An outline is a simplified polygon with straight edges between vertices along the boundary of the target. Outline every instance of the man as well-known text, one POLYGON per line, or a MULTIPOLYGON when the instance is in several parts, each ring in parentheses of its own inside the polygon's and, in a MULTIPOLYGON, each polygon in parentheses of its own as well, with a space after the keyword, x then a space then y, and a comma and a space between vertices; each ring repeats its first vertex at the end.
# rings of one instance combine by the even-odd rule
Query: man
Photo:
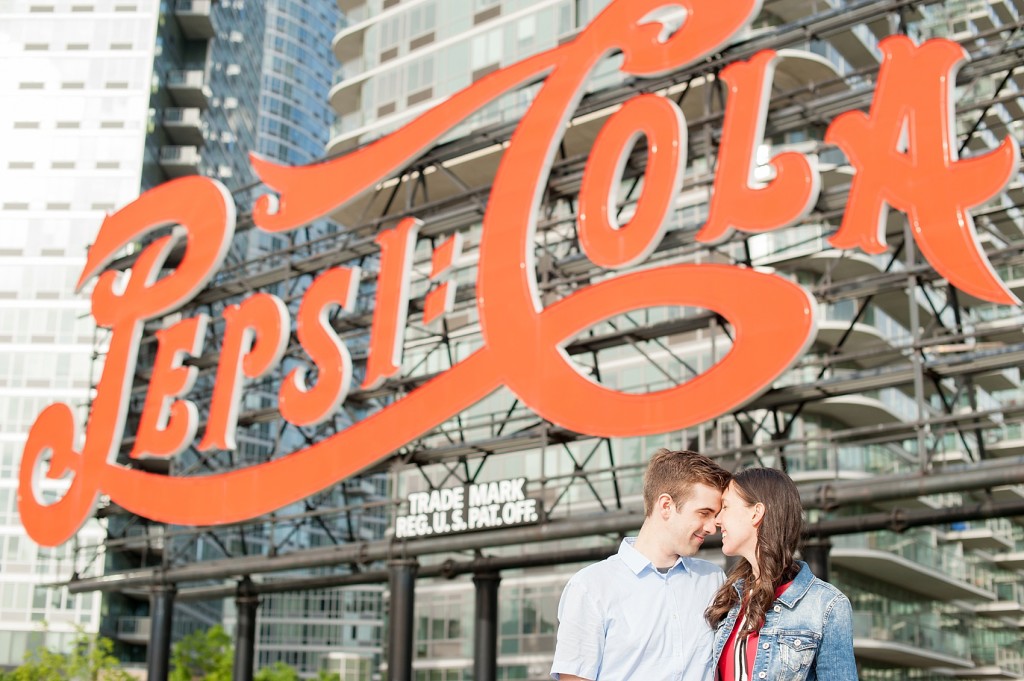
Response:
POLYGON ((725 576, 714 564, 693 558, 707 536, 716 531, 715 518, 721 507, 721 496, 728 483, 730 474, 706 457, 693 452, 661 449, 652 456, 644 477, 645 520, 637 537, 623 540, 616 555, 581 570, 566 585, 559 604, 557 640, 551 676, 562 681, 710 681, 713 633, 703 618, 705 610, 725 576))

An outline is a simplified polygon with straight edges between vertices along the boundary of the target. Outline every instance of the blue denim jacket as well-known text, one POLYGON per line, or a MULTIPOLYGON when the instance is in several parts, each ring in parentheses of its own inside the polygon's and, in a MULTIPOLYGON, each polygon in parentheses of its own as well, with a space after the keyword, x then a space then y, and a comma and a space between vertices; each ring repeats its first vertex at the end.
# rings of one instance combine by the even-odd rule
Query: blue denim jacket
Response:
MULTIPOLYGON (((852 609, 848 598, 834 586, 815 577, 805 563, 798 562, 801 568, 793 582, 766 613, 764 625, 761 630, 753 671, 753 679, 772 681, 858 681, 852 641, 853 637, 852 609)), ((739 607, 737 603, 716 630, 713 652, 713 670, 717 668, 723 649, 737 622, 739 607)), ((743 585, 741 580, 736 587, 741 596, 743 585)))

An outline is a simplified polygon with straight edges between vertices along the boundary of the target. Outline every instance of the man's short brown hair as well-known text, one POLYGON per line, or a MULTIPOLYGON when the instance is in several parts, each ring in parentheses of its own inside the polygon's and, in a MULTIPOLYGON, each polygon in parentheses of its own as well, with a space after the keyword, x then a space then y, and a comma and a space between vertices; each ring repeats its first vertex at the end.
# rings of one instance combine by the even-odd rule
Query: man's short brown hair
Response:
POLYGON ((695 484, 701 484, 723 491, 728 485, 731 476, 727 471, 705 456, 692 451, 675 451, 663 448, 657 451, 651 458, 644 476, 643 495, 644 499, 645 517, 649 517, 655 508, 658 497, 662 494, 668 494, 676 504, 677 508, 681 507, 689 497, 695 484))

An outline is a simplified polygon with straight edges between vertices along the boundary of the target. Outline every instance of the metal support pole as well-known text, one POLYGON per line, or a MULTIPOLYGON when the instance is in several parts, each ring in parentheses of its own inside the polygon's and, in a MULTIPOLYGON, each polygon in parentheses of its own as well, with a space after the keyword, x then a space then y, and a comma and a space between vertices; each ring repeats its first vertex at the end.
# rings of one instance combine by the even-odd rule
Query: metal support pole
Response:
MULTIPOLYGON (((921 352, 921 331, 917 299, 918 283, 913 271, 916 258, 915 240, 908 220, 904 228, 905 263, 908 271, 906 292, 909 302, 909 321, 913 342, 910 358, 914 373, 914 394, 917 410, 916 419, 921 420, 926 412, 924 389, 924 362, 921 352)), ((931 459, 928 447, 930 428, 927 423, 919 424, 915 427, 920 471, 927 472, 931 467, 931 459)))
POLYGON ((497 644, 499 620, 498 594, 501 578, 498 572, 475 573, 473 580, 475 587, 474 648, 474 673, 473 677, 475 681, 497 681, 497 644))
POLYGON ((237 623, 232 681, 252 681, 254 674, 255 645, 257 634, 257 627, 256 618, 260 600, 258 596, 254 591, 250 578, 246 576, 237 584, 236 597, 237 623))
POLYGON ((149 644, 147 654, 147 678, 151 681, 167 681, 169 674, 169 666, 171 635, 173 615, 173 607, 176 591, 175 584, 158 584, 153 587, 150 600, 150 614, 151 624, 149 644))
POLYGON ((829 575, 829 561, 830 551, 832 544, 827 538, 807 538, 802 546, 801 553, 804 560, 807 564, 813 574, 821 580, 828 581, 829 575))
POLYGON ((390 602, 388 632, 388 681, 412 681, 414 601, 415 582, 419 563, 413 559, 397 559, 389 562, 389 578, 390 602))

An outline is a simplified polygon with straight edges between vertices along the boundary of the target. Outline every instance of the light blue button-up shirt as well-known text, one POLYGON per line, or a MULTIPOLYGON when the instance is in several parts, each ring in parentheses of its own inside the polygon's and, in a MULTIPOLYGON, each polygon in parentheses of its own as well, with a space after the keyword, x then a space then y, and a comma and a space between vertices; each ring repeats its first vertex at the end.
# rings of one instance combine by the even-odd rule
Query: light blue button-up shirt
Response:
POLYGON ((651 562, 634 548, 635 538, 623 539, 617 555, 585 568, 572 577, 564 589, 559 605, 557 640, 551 675, 556 680, 564 673, 595 681, 709 681, 713 678, 711 660, 714 635, 704 619, 705 610, 724 579, 723 571, 713 564, 699 559, 681 557, 667 573, 660 573, 651 562))

